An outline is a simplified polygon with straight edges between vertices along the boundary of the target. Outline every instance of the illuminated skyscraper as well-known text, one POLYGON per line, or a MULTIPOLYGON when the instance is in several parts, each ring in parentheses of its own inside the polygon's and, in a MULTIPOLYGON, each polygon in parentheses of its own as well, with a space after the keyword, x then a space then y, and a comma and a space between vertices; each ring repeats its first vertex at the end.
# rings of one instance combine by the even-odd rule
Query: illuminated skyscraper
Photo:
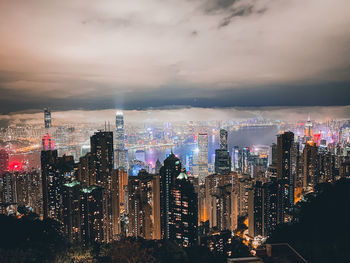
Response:
POLYGON ((220 149, 223 150, 227 151, 228 147, 228 132, 226 130, 222 129, 220 129, 220 149))
POLYGON ((129 197, 128 204, 129 212, 129 235, 136 237, 142 237, 146 239, 160 239, 160 223, 159 190, 159 176, 155 175, 149 174, 145 170, 141 170, 138 175, 129 177, 128 187, 129 197))
POLYGON ((292 207, 294 204, 294 188, 295 172, 293 172, 294 160, 295 153, 293 152, 296 147, 293 147, 294 141, 294 132, 285 132, 282 134, 278 135, 277 140, 277 176, 279 180, 284 180, 286 183, 286 188, 288 192, 286 196, 287 200, 286 201, 286 207, 292 207))
POLYGON ((239 148, 238 146, 234 146, 232 150, 232 158, 231 163, 233 172, 234 171, 239 171, 239 148))
POLYGON ((171 194, 172 198, 171 200, 172 202, 170 214, 170 233, 169 231, 170 238, 177 241, 177 243, 185 247, 189 247, 195 245, 197 240, 198 212, 197 196, 195 192, 192 184, 188 178, 185 172, 181 172, 177 177, 174 183, 171 194))
POLYGON ((90 139, 91 147, 91 152, 95 159, 96 177, 96 181, 95 183, 104 187, 105 187, 108 182, 112 172, 113 168, 113 132, 107 132, 99 131, 94 134, 90 139))
POLYGON ((127 169, 127 151, 125 148, 125 136, 124 121, 124 117, 122 112, 118 111, 116 114, 116 134, 115 161, 115 165, 117 169, 124 168, 122 169, 127 169))
POLYGON ((231 171, 231 161, 229 153, 227 150, 220 149, 216 149, 218 150, 215 150, 215 173, 220 174, 229 174, 231 171))
POLYGON ((180 173, 181 169, 181 164, 179 159, 172 153, 164 160, 164 165, 160 170, 160 207, 161 229, 161 235, 162 239, 168 239, 171 237, 170 228, 170 218, 172 210, 172 206, 173 202, 172 201, 173 197, 171 192, 177 177, 180 173))
POLYGON ((8 171, 9 163, 9 157, 8 152, 4 149, 0 149, 0 176, 7 171, 8 171))
POLYGON ((312 126, 313 126, 311 121, 310 118, 311 117, 308 117, 308 121, 305 124, 305 136, 307 137, 307 141, 308 140, 313 137, 313 130, 312 126))
POLYGON ((52 124, 51 126, 51 113, 49 109, 47 108, 45 108, 44 111, 44 120, 45 128, 51 128, 52 124))
POLYGON ((199 172, 198 170, 199 183, 204 185, 205 179, 208 175, 208 134, 206 133, 199 133, 198 136, 198 147, 199 151, 198 162, 199 172))

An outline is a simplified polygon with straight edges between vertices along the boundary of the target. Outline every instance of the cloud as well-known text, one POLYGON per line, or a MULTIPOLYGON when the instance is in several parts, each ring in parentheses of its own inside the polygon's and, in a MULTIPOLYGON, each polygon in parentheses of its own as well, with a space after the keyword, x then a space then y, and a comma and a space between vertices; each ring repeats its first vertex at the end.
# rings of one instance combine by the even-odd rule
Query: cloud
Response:
POLYGON ((310 0, 302 2, 295 0, 193 0, 165 1, 155 0, 135 1, 52 1, 36 0, 24 1, 0 1, 0 85, 2 112, 39 108, 44 104, 64 109, 79 108, 108 108, 121 106, 140 108, 151 107, 150 94, 156 98, 154 104, 165 107, 169 102, 176 105, 209 106, 238 106, 236 98, 230 105, 226 100, 241 94, 244 102, 248 93, 254 103, 245 105, 275 105, 281 97, 280 90, 284 88, 295 105, 315 105, 326 97, 334 99, 320 105, 344 105, 344 98, 349 92, 340 97, 331 93, 343 92, 350 83, 350 2, 346 0, 310 0), (301 91, 303 86, 307 94, 313 93, 312 97, 305 97, 301 94, 290 94, 291 87, 301 91), (265 101, 256 102, 260 97, 255 94, 265 94, 265 101), (173 95, 173 100, 167 98, 168 93, 173 95), (327 92, 320 95, 317 89, 327 92))
MULTIPOLYGON (((212 121, 245 121, 249 119, 292 121, 305 121, 310 115, 313 120, 321 121, 326 121, 331 119, 342 120, 350 119, 350 106, 343 106, 321 107, 246 107, 224 108, 204 108, 182 107, 163 109, 133 110, 124 110, 125 122, 132 124, 151 123, 170 122, 203 121, 201 122, 212 121)), ((106 109, 104 110, 82 110, 60 111, 52 111, 52 117, 53 125, 59 125, 87 123, 91 123, 103 125, 105 122, 109 122, 113 125, 115 118, 116 109, 106 109)), ((7 127, 7 125, 24 124, 43 125, 43 112, 23 112, 7 115, 0 115, 0 127, 7 127)))

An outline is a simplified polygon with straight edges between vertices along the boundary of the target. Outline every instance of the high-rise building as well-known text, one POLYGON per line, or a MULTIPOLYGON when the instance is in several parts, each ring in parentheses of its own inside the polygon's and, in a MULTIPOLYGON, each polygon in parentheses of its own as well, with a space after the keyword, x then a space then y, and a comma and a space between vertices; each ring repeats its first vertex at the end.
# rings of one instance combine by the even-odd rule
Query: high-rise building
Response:
POLYGON ((8 152, 4 149, 0 149, 0 176, 7 171, 8 171, 9 163, 9 157, 8 152))
POLYGON ((34 169, 30 171, 19 171, 15 172, 13 176, 16 178, 17 203, 18 206, 25 207, 37 214, 42 216, 42 200, 43 202, 42 195, 41 178, 39 170, 34 169))
POLYGON ((228 132, 226 130, 222 129, 220 129, 220 149, 226 151, 228 150, 228 132))
POLYGON ((96 242, 107 242, 106 233, 104 230, 104 215, 106 212, 105 206, 106 208, 105 200, 104 196, 105 196, 103 188, 98 186, 90 186, 82 189, 80 205, 80 210, 81 218, 80 216, 81 228, 81 239, 83 243, 87 245, 96 242))
POLYGON ((295 163, 292 163, 297 160, 292 158, 295 153, 293 153, 293 149, 296 149, 293 147, 294 141, 294 132, 285 132, 282 134, 278 135, 277 140, 277 176, 279 180, 285 180, 287 185, 287 189, 288 193, 286 197, 286 208, 291 208, 294 204, 294 190, 295 170, 293 173, 292 167, 296 165, 295 163))
POLYGON ((205 197, 206 205, 209 221, 209 227, 221 230, 229 230, 233 231, 236 227, 238 215, 238 202, 237 193, 233 186, 233 176, 228 174, 212 174, 207 177, 205 181, 205 197))
POLYGON ((228 151, 223 149, 219 149, 215 150, 215 173, 220 174, 229 174, 231 171, 231 161, 230 156, 228 151))
POLYGON ((80 209, 81 195, 81 186, 79 181, 76 180, 71 182, 63 184, 62 191, 62 219, 64 231, 68 239, 71 243, 76 242, 81 242, 81 213, 80 209))
POLYGON ((195 245, 197 241, 198 213, 197 195, 194 191, 194 188, 187 175, 185 172, 181 172, 177 177, 172 188, 172 193, 171 191, 172 199, 172 209, 170 212, 170 238, 177 241, 181 245, 184 247, 189 247, 195 245))
POLYGON ((161 235, 162 239, 170 239, 171 235, 170 230, 170 216, 173 208, 172 205, 173 204, 172 199, 173 199, 172 192, 172 188, 174 187, 175 181, 181 171, 181 164, 179 159, 172 153, 164 160, 164 164, 160 170, 160 207, 161 229, 161 235))
POLYGON ((128 168, 127 161, 127 151, 125 148, 125 135, 124 120, 124 116, 122 112, 118 111, 116 114, 116 126, 115 155, 115 165, 117 169, 126 169, 128 168))
POLYGON ((91 147, 91 152, 95 159, 96 179, 96 184, 101 186, 106 187, 109 181, 113 167, 113 132, 99 131, 94 134, 90 139, 91 147))
POLYGON ((94 134, 90 139, 91 143, 91 153, 94 158, 94 165, 95 171, 92 175, 96 176, 96 180, 95 185, 96 185, 102 188, 102 203, 106 206, 102 208, 104 212, 102 215, 103 231, 103 241, 107 242, 112 241, 119 229, 119 225, 113 223, 120 218, 114 218, 115 216, 119 217, 119 213, 115 210, 120 208, 116 204, 114 199, 113 201, 113 196, 117 196, 115 191, 119 191, 119 187, 117 173, 113 171, 114 164, 113 159, 114 155, 113 140, 113 132, 105 131, 99 131, 94 134), (115 178, 112 176, 115 175, 115 178))
POLYGON ((198 147, 199 151, 198 156, 198 172, 199 184, 203 184, 205 181, 205 179, 208 175, 208 134, 206 133, 199 133, 198 136, 198 147))
POLYGON ((248 231, 250 236, 262 236, 266 237, 270 236, 275 229, 277 225, 284 222, 285 210, 285 201, 286 185, 284 180, 277 180, 277 178, 271 178, 271 181, 263 184, 258 180, 249 192, 249 204, 248 215, 249 221, 248 231))
POLYGON ((234 146, 232 150, 231 156, 232 155, 231 159, 232 171, 238 172, 240 167, 239 164, 239 148, 238 146, 234 146))
POLYGON ((144 170, 141 170, 137 176, 129 177, 128 189, 129 195, 129 206, 128 204, 129 212, 129 235, 136 237, 141 237, 147 239, 160 239, 160 218, 159 195, 159 176, 155 175, 149 174, 144 170))
POLYGON ((60 202, 59 204, 60 196, 60 190, 63 184, 61 176, 56 172, 57 154, 57 150, 50 150, 46 151, 41 151, 41 171, 42 183, 43 205, 43 212, 44 218, 50 217, 56 219, 60 219, 60 202))
POLYGON ((303 186, 305 188, 310 187, 314 187, 319 181, 319 174, 320 170, 319 159, 318 148, 315 144, 311 143, 306 143, 306 144, 303 151, 303 186))
POLYGON ((0 190, 1 198, 1 203, 9 205, 12 204, 17 204, 17 201, 16 178, 15 174, 10 172, 5 172, 1 177, 1 186, 0 190))
POLYGON ((49 108, 45 108, 44 111, 44 122, 45 128, 51 128, 52 124, 51 123, 51 110, 50 112, 49 108))

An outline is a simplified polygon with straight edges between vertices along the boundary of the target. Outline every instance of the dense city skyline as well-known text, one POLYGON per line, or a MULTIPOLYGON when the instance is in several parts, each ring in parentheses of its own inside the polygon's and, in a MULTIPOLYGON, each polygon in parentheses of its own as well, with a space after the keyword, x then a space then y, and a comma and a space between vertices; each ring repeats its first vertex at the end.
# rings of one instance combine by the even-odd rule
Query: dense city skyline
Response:
POLYGON ((178 105, 202 107, 245 106, 281 106, 348 105, 350 76, 349 41, 350 37, 348 12, 350 5, 348 0, 326 1, 311 0, 301 5, 299 1, 284 1, 200 0, 175 2, 151 0, 140 3, 133 1, 118 3, 111 1, 92 2, 88 4, 84 1, 62 1, 58 3, 37 0, 29 2, 0 1, 0 89, 1 95, 0 112, 4 113, 44 108, 50 106, 58 110, 119 108, 124 109, 140 109, 178 105))
POLYGON ((45 0, 0 0, 0 262, 85 263, 235 263, 313 263, 350 262, 349 246, 350 157, 350 0, 132 0, 124 1, 102 0, 49 1, 45 0))

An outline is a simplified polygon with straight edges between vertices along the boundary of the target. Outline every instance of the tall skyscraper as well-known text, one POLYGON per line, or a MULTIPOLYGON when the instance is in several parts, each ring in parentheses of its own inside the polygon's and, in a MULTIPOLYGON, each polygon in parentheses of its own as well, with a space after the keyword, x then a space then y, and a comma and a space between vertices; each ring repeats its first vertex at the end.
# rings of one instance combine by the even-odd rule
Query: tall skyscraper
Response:
POLYGON ((62 219, 64 230, 64 232, 68 238, 71 243, 76 242, 81 242, 81 215, 80 211, 81 193, 81 186, 79 181, 75 180, 75 181, 63 184, 62 195, 62 219))
POLYGON ((215 150, 215 173, 220 174, 229 174, 231 171, 231 161, 230 156, 228 151, 223 149, 219 149, 215 150))
POLYGON ((198 214, 198 209, 197 196, 195 192, 192 184, 185 173, 181 172, 177 177, 174 183, 171 194, 172 196, 172 209, 170 212, 171 215, 170 220, 170 238, 177 241, 181 245, 184 247, 189 247, 195 245, 197 240, 198 214))
POLYGON ((90 139, 91 145, 91 152, 94 157, 94 164, 95 172, 92 174, 96 176, 95 186, 96 185, 102 188, 102 203, 104 204, 102 217, 103 229, 103 241, 107 242, 111 241, 114 237, 115 229, 119 229, 119 225, 112 225, 115 220, 114 216, 120 215, 114 210, 119 208, 111 197, 115 196, 115 191, 118 191, 118 185, 117 178, 112 178, 113 174, 117 177, 117 173, 112 170, 114 165, 113 158, 114 154, 113 153, 113 132, 99 131, 94 134, 90 139))
POLYGON ((4 149, 0 149, 0 176, 7 171, 8 171, 9 163, 9 157, 8 152, 4 149))
POLYGON ((232 170, 237 172, 238 170, 239 172, 239 148, 238 146, 234 146, 232 150, 232 155, 231 153, 232 157, 231 159, 232 170))
POLYGON ((285 132, 282 134, 278 135, 277 140, 277 176, 279 180, 284 180, 286 183, 288 193, 286 197, 286 208, 294 206, 294 185, 295 175, 292 170, 293 164, 292 162, 294 138, 294 132, 285 132))
POLYGON ((273 177, 271 181, 263 184, 261 181, 257 181, 250 191, 248 196, 249 202, 248 216, 249 218, 249 235, 254 236, 258 236, 258 235, 266 237, 270 236, 275 229, 277 225, 284 222, 285 186, 284 180, 276 180, 278 179, 273 177))
POLYGON ((160 229, 159 184, 159 176, 148 174, 145 170, 141 170, 138 175, 129 177, 128 189, 129 195, 129 234, 135 237, 142 237, 146 239, 160 239, 160 229))
POLYGON ((52 124, 51 123, 51 110, 50 112, 49 108, 45 108, 44 111, 44 122, 45 128, 51 128, 52 124))
POLYGON ((109 181, 113 168, 113 132, 107 132, 99 131, 94 134, 90 139, 91 147, 91 152, 95 158, 96 174, 96 184, 106 187, 109 181))
POLYGON ((198 155, 198 165, 199 169, 198 173, 199 183, 204 185, 205 179, 208 175, 208 134, 206 133, 199 133, 198 136, 198 147, 199 151, 198 155))
POLYGON ((127 169, 127 151, 125 148, 125 135, 124 120, 124 116, 122 112, 118 111, 116 114, 116 141, 115 146, 116 144, 115 151, 115 164, 117 169, 127 169))
POLYGON ((172 153, 164 160, 164 164, 160 170, 160 207, 161 229, 161 233, 162 239, 168 239, 171 237, 170 228, 170 216, 173 208, 172 206, 173 202, 172 201, 173 197, 171 192, 173 187, 176 179, 181 171, 181 164, 179 159, 172 153))
POLYGON ((228 149, 228 132, 224 129, 220 129, 220 149, 223 150, 227 151, 228 149))

